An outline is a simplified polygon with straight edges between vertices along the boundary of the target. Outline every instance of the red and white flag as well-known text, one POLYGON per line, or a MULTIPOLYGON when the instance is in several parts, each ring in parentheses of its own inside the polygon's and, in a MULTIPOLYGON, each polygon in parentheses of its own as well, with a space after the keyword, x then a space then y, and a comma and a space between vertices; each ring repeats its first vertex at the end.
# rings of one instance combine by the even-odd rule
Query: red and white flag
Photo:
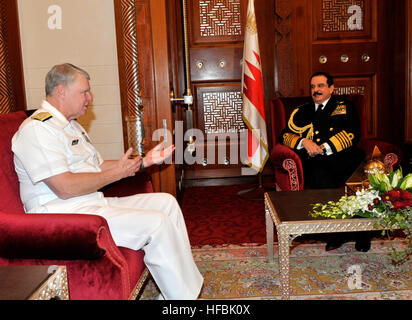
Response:
POLYGON ((242 87, 243 97, 243 110, 242 114, 244 122, 248 128, 248 153, 246 163, 258 172, 262 171, 269 155, 268 150, 267 134, 265 117, 264 96, 263 84, 258 35, 254 4, 254 0, 249 0, 247 15, 247 21, 245 31, 243 62, 242 87))

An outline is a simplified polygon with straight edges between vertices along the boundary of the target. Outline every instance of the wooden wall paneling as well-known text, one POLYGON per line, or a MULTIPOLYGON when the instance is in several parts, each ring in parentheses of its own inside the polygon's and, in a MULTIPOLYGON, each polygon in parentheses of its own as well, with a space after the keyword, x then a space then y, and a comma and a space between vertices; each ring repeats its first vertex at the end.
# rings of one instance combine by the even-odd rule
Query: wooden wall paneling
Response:
POLYGON ((274 0, 274 36, 273 41, 275 45, 274 50, 274 89, 277 96, 304 96, 308 95, 309 91, 308 79, 311 73, 312 68, 310 59, 311 55, 311 49, 312 9, 312 1, 300 0, 288 1, 290 0, 274 0))
MULTIPOLYGON (((190 38, 189 44, 191 81, 191 88, 195 99, 193 108, 194 118, 194 127, 201 130, 205 138, 196 142, 197 147, 202 148, 207 158, 207 150, 215 143, 207 139, 207 126, 214 124, 215 128, 225 134, 234 129, 226 126, 230 122, 233 106, 237 106, 240 95, 241 71, 241 62, 243 55, 243 47, 244 27, 246 19, 247 0, 190 0, 188 4, 188 18, 190 38)), ((216 169, 220 165, 210 165, 197 164, 193 165, 186 165, 186 172, 194 172, 194 176, 202 175, 200 171, 209 171, 212 179, 214 174, 211 170, 216 169)), ((220 169, 229 169, 230 165, 221 165, 220 169)), ((238 115, 241 119, 241 109, 237 108, 238 115)))
MULTIPOLYGON (((159 142, 152 141, 153 132, 157 129, 163 127, 162 120, 166 118, 169 130, 172 130, 172 116, 169 98, 170 84, 168 75, 170 70, 169 65, 168 47, 166 23, 166 9, 164 0, 114 0, 118 55, 120 91, 121 95, 123 126, 125 149, 128 148, 127 126, 125 118, 133 113, 136 106, 136 90, 138 85, 144 108, 143 120, 146 134, 145 147, 147 152, 159 142), (135 61, 135 55, 138 55, 139 65, 135 61)), ((155 191, 167 192, 176 195, 174 167, 170 166, 151 166, 150 171, 155 191)))
POLYGON ((407 0, 406 7, 406 15, 407 13, 406 22, 406 38, 405 36, 407 46, 406 49, 406 54, 407 58, 406 63, 407 83, 406 88, 406 106, 405 129, 405 142, 411 144, 412 144, 412 0, 407 0))
POLYGON ((247 4, 245 0, 228 0, 224 1, 218 0, 196 0, 194 1, 190 1, 191 5, 189 5, 189 16, 191 23, 191 41, 194 46, 203 44, 207 44, 211 41, 218 43, 233 43, 243 41, 244 29, 244 21, 242 18, 246 15, 247 4))
POLYGON ((405 125, 405 119, 406 65, 406 46, 405 41, 406 31, 406 0, 397 1, 395 6, 393 1, 387 0, 380 0, 377 5, 379 14, 378 17, 379 22, 378 37, 379 48, 378 57, 378 87, 377 91, 378 109, 378 116, 377 131, 378 137, 398 145, 402 144, 404 139, 405 125))
POLYGON ((193 82, 227 81, 240 80, 242 72, 240 63, 243 56, 243 47, 232 47, 208 47, 206 51, 204 48, 192 48, 190 53, 191 69, 191 77, 193 82))
MULTIPOLYGON (((184 75, 184 49, 183 28, 182 24, 176 22, 183 21, 181 4, 181 0, 171 0, 166 1, 166 5, 169 46, 170 82, 170 87, 175 97, 182 97, 185 93, 185 84, 184 77, 179 75, 184 75)), ((183 188, 184 166, 179 161, 175 161, 175 173, 177 198, 181 201, 183 194, 183 188)), ((177 121, 183 121, 183 107, 180 105, 172 104, 172 111, 174 127, 177 121)), ((177 143, 175 136, 175 144, 177 143)))
MULTIPOLYGON (((272 145, 270 123, 270 102, 275 94, 275 32, 274 34, 275 26, 275 0, 268 1, 266 0, 255 0, 255 8, 258 27, 259 45, 260 46, 261 62, 263 77, 263 81, 266 117, 266 123, 269 147, 272 145)), ((266 165, 271 165, 269 160, 266 165)))
POLYGON ((376 105, 374 98, 374 92, 376 92, 376 75, 373 76, 357 77, 335 77, 335 94, 342 95, 361 94, 365 96, 366 100, 367 131, 367 132, 370 137, 376 137, 377 117, 376 109, 372 106, 376 105))
POLYGON ((378 62, 377 15, 377 0, 315 0, 313 4, 313 26, 312 49, 312 72, 322 71, 327 72, 334 76, 336 80, 336 94, 360 93, 366 95, 366 106, 368 118, 368 133, 372 136, 377 136, 377 93, 378 62))
POLYGON ((314 34, 314 41, 318 40, 361 39, 374 39, 376 36, 376 24, 374 24, 376 13, 376 0, 315 0, 313 8, 314 17, 315 21, 321 22, 315 25, 314 34))
POLYGON ((275 63, 275 91, 278 96, 289 96, 293 95, 294 85, 294 69, 293 67, 295 59, 291 52, 294 52, 294 48, 292 40, 293 28, 292 23, 293 5, 291 1, 283 0, 275 0, 275 6, 274 10, 275 20, 275 25, 274 29, 275 37, 275 53, 274 57, 275 63))
POLYGON ((412 138, 411 83, 411 0, 392 1, 388 0, 318 0, 311 1, 296 0, 274 0, 275 22, 274 32, 275 53, 274 57, 275 65, 275 91, 277 96, 308 96, 308 78, 314 71, 326 71, 334 75, 337 82, 337 93, 344 93, 356 91, 363 92, 367 95, 368 131, 370 135, 400 145, 406 140, 410 142, 412 138), (343 55, 347 55, 348 61, 344 63, 340 60, 343 55), (320 63, 320 56, 326 56, 326 63, 320 63), (366 53, 370 59, 361 60, 366 53))
MULTIPOLYGON (((242 110, 240 100, 241 85, 244 30, 248 0, 227 0, 223 1, 211 0, 193 0, 189 2, 190 57, 192 90, 195 94, 195 127, 207 131, 205 124, 210 119, 220 126, 219 130, 226 133, 238 132, 239 126, 233 124, 233 107, 236 106, 237 113, 236 117, 237 121, 241 120, 242 110), (205 101, 205 94, 214 101, 205 101), (231 123, 234 127, 228 127, 231 123)), ((274 1, 255 0, 255 5, 259 34, 260 49, 265 93, 265 100, 267 107, 274 92, 274 36, 273 32, 274 6, 274 1)), ((197 166, 191 166, 190 170, 207 170, 211 167, 197 166)), ((220 168, 231 167, 227 165, 220 168)), ((269 112, 266 116, 269 120, 269 112)))
POLYGON ((405 155, 404 166, 405 172, 412 172, 412 0, 406 0, 406 33, 405 37, 406 49, 405 47, 406 55, 406 64, 405 68, 406 72, 406 85, 405 98, 406 102, 405 111, 405 135, 404 140, 405 142, 404 147, 405 155))
POLYGON ((317 71, 333 72, 334 75, 361 74, 375 74, 377 69, 377 59, 378 55, 376 42, 365 42, 361 43, 332 43, 314 44, 313 47, 312 64, 317 71), (327 57, 328 62, 324 64, 320 63, 319 59, 323 56, 327 57), (364 62, 361 58, 365 55, 368 55, 370 60, 368 62, 364 62), (346 56, 348 60, 344 64, 342 61, 343 56, 346 56))
MULTIPOLYGON (((168 129, 171 133, 174 127, 173 122, 172 108, 169 95, 171 82, 170 78, 169 57, 167 22, 166 7, 166 0, 150 0, 152 27, 152 31, 154 71, 155 109, 157 117, 156 122, 156 128, 163 128, 163 121, 166 121, 168 129)), ((160 182, 160 190, 176 196, 176 180, 174 163, 169 165, 162 165, 159 168, 160 182)))
POLYGON ((21 50, 18 13, 17 0, 8 0, 6 6, 6 1, 0 1, 0 113, 6 113, 14 111, 26 109, 26 101, 21 50))

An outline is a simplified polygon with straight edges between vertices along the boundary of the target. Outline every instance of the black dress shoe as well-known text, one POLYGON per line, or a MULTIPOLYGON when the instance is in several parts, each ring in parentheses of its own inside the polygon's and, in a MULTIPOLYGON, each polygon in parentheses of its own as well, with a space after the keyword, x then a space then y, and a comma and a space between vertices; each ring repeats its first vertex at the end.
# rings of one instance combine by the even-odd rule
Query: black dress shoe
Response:
POLYGON ((344 242, 344 240, 343 239, 335 238, 328 241, 325 247, 325 250, 328 251, 336 249, 342 246, 344 242))
POLYGON ((363 239, 359 240, 356 240, 355 245, 356 250, 360 252, 367 252, 369 251, 371 247, 371 243, 370 239, 363 239))

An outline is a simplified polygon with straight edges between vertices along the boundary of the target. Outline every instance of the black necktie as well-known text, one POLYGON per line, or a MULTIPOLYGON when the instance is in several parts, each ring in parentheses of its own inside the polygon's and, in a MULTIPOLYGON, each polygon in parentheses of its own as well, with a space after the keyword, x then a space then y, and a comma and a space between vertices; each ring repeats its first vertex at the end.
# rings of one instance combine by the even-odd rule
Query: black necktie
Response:
POLYGON ((317 110, 315 112, 315 119, 318 119, 320 116, 322 112, 323 106, 322 104, 319 104, 317 110))

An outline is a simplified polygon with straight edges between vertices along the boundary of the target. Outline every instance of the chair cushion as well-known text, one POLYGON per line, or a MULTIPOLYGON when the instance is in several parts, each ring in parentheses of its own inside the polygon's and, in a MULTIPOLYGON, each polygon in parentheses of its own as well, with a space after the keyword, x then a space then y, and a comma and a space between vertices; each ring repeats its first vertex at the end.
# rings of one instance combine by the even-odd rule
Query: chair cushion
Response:
POLYGON ((0 151, 1 155, 0 160, 0 188, 1 192, 0 203, 0 212, 5 212, 24 213, 24 209, 20 197, 18 178, 14 168, 13 154, 11 150, 11 140, 14 134, 18 129, 20 125, 27 117, 25 111, 20 111, 12 113, 0 115, 0 151))

